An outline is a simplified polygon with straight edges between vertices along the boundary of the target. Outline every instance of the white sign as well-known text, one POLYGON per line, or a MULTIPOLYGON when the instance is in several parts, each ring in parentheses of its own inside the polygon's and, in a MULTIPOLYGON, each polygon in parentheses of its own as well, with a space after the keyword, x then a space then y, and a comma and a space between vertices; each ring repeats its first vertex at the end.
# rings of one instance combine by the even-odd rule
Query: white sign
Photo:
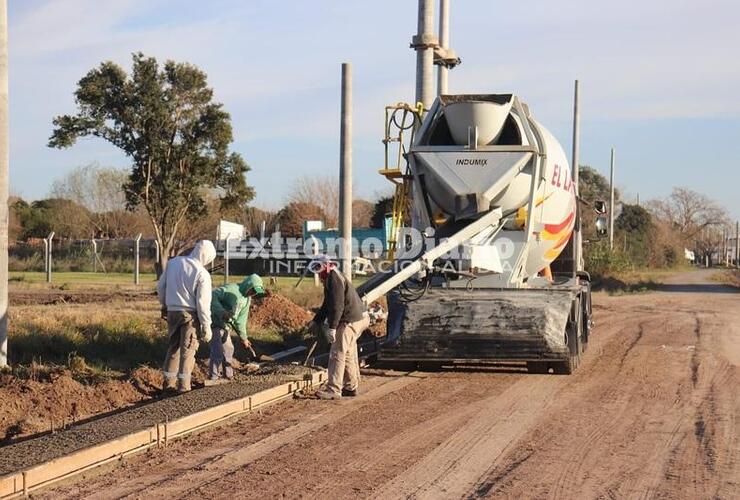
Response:
POLYGON ((233 239, 242 239, 246 236, 245 228, 243 225, 227 221, 221 220, 218 225, 216 239, 220 241, 228 238, 233 239))

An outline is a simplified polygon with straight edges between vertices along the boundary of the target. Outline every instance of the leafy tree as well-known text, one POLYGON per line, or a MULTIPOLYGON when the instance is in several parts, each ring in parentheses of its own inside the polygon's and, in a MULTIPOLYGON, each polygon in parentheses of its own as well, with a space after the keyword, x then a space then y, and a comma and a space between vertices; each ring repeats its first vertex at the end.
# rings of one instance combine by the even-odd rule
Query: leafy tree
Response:
POLYGON ((653 225, 652 218, 649 212, 643 207, 639 205, 623 204, 621 213, 615 222, 616 228, 629 233, 643 235, 647 235, 653 225))
POLYGON ((30 205, 22 200, 16 201, 12 208, 19 218, 21 229, 20 238, 24 239, 31 238, 46 238, 50 232, 54 231, 57 237, 76 239, 88 238, 92 236, 93 229, 89 223, 90 217, 88 210, 84 207, 70 200, 52 198, 35 201, 30 205))
MULTIPOLYGON (((608 201, 610 196, 609 185, 609 181, 600 173, 590 166, 580 165, 579 170, 579 196, 585 201, 589 203, 599 200, 608 201)), ((615 203, 619 198, 619 192, 615 188, 615 203)))
POLYGON ((388 214, 392 212, 393 206, 393 195, 389 196, 386 196, 376 201, 371 219, 370 226, 374 228, 382 228, 385 219, 388 214))
POLYGON ((92 136, 102 138, 122 150, 132 162, 130 174, 124 186, 128 209, 133 210, 142 205, 148 214, 161 249, 159 266, 160 272, 175 249, 179 233, 186 219, 195 220, 204 214, 207 208, 205 193, 210 189, 217 191, 222 207, 243 207, 254 195, 253 189, 246 184, 244 174, 250 169, 241 156, 227 150, 233 138, 230 117, 221 104, 213 101, 213 90, 207 86, 206 74, 191 64, 168 61, 161 68, 154 58, 136 52, 133 56, 133 67, 130 76, 114 62, 105 62, 89 72, 79 81, 75 94, 78 114, 58 116, 53 121, 55 128, 49 141, 49 147, 64 148, 71 147, 79 137, 92 136))
POLYGON ((314 204, 301 202, 291 202, 279 211, 277 218, 277 222, 280 226, 280 231, 283 236, 292 237, 298 237, 302 236, 303 223, 308 220, 326 220, 326 215, 320 207, 314 204))
POLYGON ((615 244, 618 249, 620 238, 623 242, 622 251, 626 253, 632 263, 637 266, 645 266, 655 261, 654 256, 663 252, 663 246, 658 243, 656 239, 650 237, 657 232, 650 214, 643 206, 628 204, 623 204, 621 213, 614 223, 617 233, 615 237, 615 244))

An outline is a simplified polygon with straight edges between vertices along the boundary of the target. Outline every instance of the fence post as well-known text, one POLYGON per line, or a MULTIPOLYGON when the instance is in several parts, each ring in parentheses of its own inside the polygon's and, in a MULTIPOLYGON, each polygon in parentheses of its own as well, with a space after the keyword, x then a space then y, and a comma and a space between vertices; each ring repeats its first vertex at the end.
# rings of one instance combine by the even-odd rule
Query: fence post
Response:
POLYGON ((93 253, 93 272, 97 274, 97 243, 94 237, 91 241, 93 253))
POLYGON ((158 265, 160 256, 160 249, 158 240, 154 239, 155 253, 155 272, 156 270, 156 266, 158 265))
POLYGON ((45 241, 46 278, 47 283, 52 283, 52 255, 53 247, 52 245, 55 232, 52 231, 44 241, 45 241))
POLYGON ((229 264, 230 260, 229 255, 229 245, 232 235, 228 234, 225 239, 224 256, 224 284, 228 284, 229 280, 229 264))
POLYGON ((140 232, 136 237, 134 241, 134 255, 135 259, 134 266, 134 281, 135 285, 139 285, 140 279, 140 242, 142 235, 140 232))

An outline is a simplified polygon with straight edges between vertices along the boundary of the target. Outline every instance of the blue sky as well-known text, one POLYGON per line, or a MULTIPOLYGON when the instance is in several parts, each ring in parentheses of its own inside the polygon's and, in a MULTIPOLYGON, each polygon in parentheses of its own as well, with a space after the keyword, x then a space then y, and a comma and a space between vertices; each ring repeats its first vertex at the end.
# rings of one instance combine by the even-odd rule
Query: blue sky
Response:
MULTIPOLYGON (((203 0, 9 0, 11 139, 11 191, 30 199, 45 197, 52 182, 76 166, 95 161, 105 165, 127 166, 126 158, 100 139, 85 139, 67 151, 46 148, 52 116, 74 112, 72 93, 79 78, 105 59, 130 67, 130 52, 140 51, 158 58, 192 62, 206 71, 217 98, 232 115, 235 137, 233 147, 253 166, 247 181, 257 189, 255 204, 271 209, 281 206, 294 178, 311 174, 334 175, 338 167, 339 93, 340 62, 353 62, 355 195, 370 198, 389 191, 387 182, 375 173, 383 161, 381 140, 384 104, 413 100, 415 57, 408 44, 416 26, 416 0, 331 1, 203 0)), ((451 43, 464 62, 450 74, 450 92, 515 92, 528 102, 535 116, 569 149, 573 79, 580 79, 582 88, 582 161, 608 174, 609 148, 617 147, 618 185, 630 200, 639 192, 641 200, 668 195, 673 186, 685 186, 710 195, 739 219, 740 142, 740 66, 738 62, 740 3, 733 0, 526 1, 452 0, 451 43)))

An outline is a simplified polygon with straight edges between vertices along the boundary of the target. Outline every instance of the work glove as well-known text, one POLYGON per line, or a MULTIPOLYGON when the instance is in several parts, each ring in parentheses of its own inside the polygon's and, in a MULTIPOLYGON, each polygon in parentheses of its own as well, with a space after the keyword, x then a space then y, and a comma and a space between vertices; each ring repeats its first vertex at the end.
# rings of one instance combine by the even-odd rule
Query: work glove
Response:
POLYGON ((242 339, 242 344, 246 351, 250 353, 250 354, 253 359, 257 359, 257 355, 255 351, 252 346, 251 342, 247 339, 242 339))
POLYGON ((212 333, 211 328, 203 326, 201 326, 200 331, 199 338, 202 342, 209 343, 212 337, 212 333))
POLYGON ((323 330, 324 330, 325 337, 328 343, 331 344, 336 340, 336 334, 337 330, 336 329, 328 328, 327 324, 323 330))

